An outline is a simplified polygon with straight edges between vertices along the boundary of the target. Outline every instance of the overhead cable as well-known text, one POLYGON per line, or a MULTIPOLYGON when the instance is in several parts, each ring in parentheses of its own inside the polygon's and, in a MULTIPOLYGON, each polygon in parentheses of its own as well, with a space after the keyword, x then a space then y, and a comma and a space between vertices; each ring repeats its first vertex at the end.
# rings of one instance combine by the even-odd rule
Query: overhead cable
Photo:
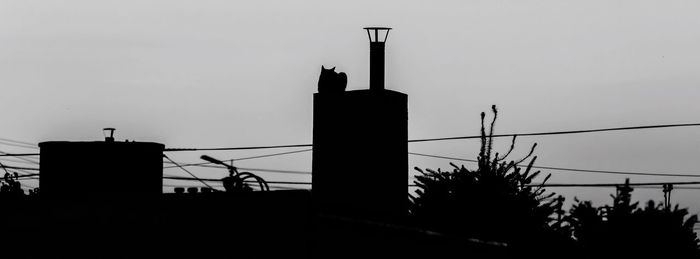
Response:
MULTIPOLYGON (((220 160, 223 162, 229 162, 247 160, 263 158, 279 156, 298 153, 307 152, 312 151, 312 149, 304 149, 306 150, 302 150, 287 152, 277 153, 262 155, 231 159, 225 160, 220 160)), ((200 162, 202 163, 196 163, 182 164, 180 165, 184 167, 193 166, 198 166, 216 164, 212 162, 200 162)), ((166 168, 171 168, 175 166, 169 166, 167 167, 163 167, 166 168)))
MULTIPOLYGON (((533 164, 532 168, 545 169, 562 171, 581 172, 591 173, 608 174, 629 175, 652 176, 675 177, 700 177, 700 175, 689 174, 685 174, 647 173, 639 172, 617 171, 600 170, 584 169, 564 168, 560 167, 540 166, 534 166, 533 164)), ((409 152, 410 155, 414 155, 419 156, 437 158, 451 160, 463 161, 470 162, 479 162, 476 160, 451 157, 434 155, 426 154, 421 153, 409 152)))
MULTIPOLYGON (((531 133, 507 134, 498 134, 489 136, 494 138, 520 136, 540 136, 553 135, 576 134, 601 132, 612 131, 618 131, 635 130, 661 128, 682 127, 693 127, 700 126, 700 123, 685 123, 683 124, 662 124, 656 125, 634 126, 626 127, 604 128, 580 130, 560 131, 541 132, 531 133)), ((303 147, 309 147, 314 146, 311 144, 297 144, 293 145, 282 145, 260 146, 236 147, 201 148, 168 148, 164 150, 165 152, 186 151, 213 151, 236 150, 267 149, 269 149, 303 147)), ((408 140, 408 143, 428 142, 452 140, 471 139, 480 139, 482 135, 474 135, 472 136, 444 137, 440 138, 432 138, 408 140)))
MULTIPOLYGON (((215 190, 214 188, 209 185, 203 180, 202 180, 189 171, 183 167, 180 167, 182 170, 186 172, 193 177, 198 180, 203 184, 209 188, 215 190)), ((164 154, 163 153, 163 157, 164 157, 174 164, 179 166, 177 163, 164 154)))

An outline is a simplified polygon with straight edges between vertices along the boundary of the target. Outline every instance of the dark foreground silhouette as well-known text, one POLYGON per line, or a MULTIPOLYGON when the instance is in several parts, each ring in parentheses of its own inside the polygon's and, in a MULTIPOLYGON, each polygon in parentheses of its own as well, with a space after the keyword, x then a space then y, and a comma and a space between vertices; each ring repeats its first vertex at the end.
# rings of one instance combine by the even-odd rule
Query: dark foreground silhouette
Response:
POLYGON ((611 258, 700 258, 698 247, 699 240, 693 230, 693 226, 697 223, 697 215, 688 216, 687 209, 679 209, 678 204, 674 207, 658 204, 651 200, 647 202, 645 207, 638 207, 638 203, 631 203, 631 194, 633 190, 628 183, 619 187, 617 192, 613 197, 613 204, 595 208, 590 201, 576 201, 565 220, 577 241, 581 255, 592 258, 604 251, 611 258))
MULTIPOLYGON (((687 210, 676 207, 658 205, 650 200, 645 208, 640 208, 630 202, 632 189, 629 184, 620 186, 611 206, 596 208, 588 201, 578 201, 567 215, 562 208, 564 197, 554 198, 554 193, 546 193, 543 185, 549 178, 548 174, 539 185, 532 182, 541 173, 531 171, 536 157, 526 162, 532 155, 536 144, 532 147, 528 155, 515 161, 505 161, 515 146, 515 136, 509 149, 503 156, 493 150, 493 132, 497 111, 494 105, 493 110, 494 117, 487 132, 484 120, 485 114, 481 113, 481 147, 478 158, 478 168, 474 170, 452 164, 454 170, 448 171, 415 168, 422 174, 416 177, 417 196, 410 196, 411 220, 420 227, 445 234, 488 241, 502 242, 507 245, 506 252, 509 258, 532 257, 543 258, 699 258, 698 240, 692 226, 698 221, 695 215, 688 217, 687 210)), ((463 251, 466 257, 470 251, 463 251)))

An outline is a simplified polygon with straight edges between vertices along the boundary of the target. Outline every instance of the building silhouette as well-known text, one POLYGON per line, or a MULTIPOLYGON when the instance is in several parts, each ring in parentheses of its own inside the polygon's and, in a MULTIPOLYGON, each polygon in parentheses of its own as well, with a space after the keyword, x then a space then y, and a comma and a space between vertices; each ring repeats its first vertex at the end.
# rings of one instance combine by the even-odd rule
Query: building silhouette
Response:
POLYGON ((199 192, 180 189, 175 193, 163 193, 163 153, 166 147, 161 143, 117 141, 113 136, 113 128, 104 141, 51 141, 39 143, 41 162, 40 195, 0 201, 5 210, 0 215, 0 222, 12 222, 4 227, 2 236, 16 240, 27 240, 0 254, 9 258, 200 258, 207 257, 230 258, 270 258, 275 257, 310 258, 345 258, 367 256, 410 258, 447 256, 457 252, 469 252, 472 258, 498 257, 504 253, 502 246, 478 243, 459 237, 439 235, 406 224, 408 181, 407 111, 408 99, 406 94, 384 88, 384 46, 389 28, 369 27, 367 31, 370 38, 370 89, 345 91, 346 76, 324 68, 327 77, 322 84, 334 84, 325 91, 314 94, 313 129, 313 190, 292 190, 261 192, 199 192))
POLYGON ((377 37, 380 32, 387 34, 390 28, 366 28, 370 37, 370 89, 336 92, 320 92, 314 94, 313 133, 313 157, 312 165, 314 202, 317 209, 325 213, 376 218, 393 218, 402 216, 407 212, 406 203, 408 188, 408 148, 407 144, 408 120, 407 114, 408 98, 406 94, 390 90, 384 89, 384 39, 377 37))
POLYGON ((100 197, 117 195, 121 197, 156 198, 162 193, 163 161, 164 144, 148 142, 125 142, 113 141, 70 142, 66 141, 55 141, 43 142, 39 144, 41 157, 40 164, 41 171, 40 188, 44 197, 62 197, 67 196, 100 197))

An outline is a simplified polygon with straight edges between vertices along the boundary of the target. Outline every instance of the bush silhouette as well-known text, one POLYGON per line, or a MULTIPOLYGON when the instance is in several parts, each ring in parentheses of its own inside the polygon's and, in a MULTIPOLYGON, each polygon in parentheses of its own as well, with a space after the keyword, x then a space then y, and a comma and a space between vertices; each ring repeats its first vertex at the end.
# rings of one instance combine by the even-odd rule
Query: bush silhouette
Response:
POLYGON ((478 166, 475 171, 450 163, 453 167, 452 171, 447 171, 415 168, 420 174, 414 182, 419 188, 416 192, 417 196, 409 195, 411 216, 422 227, 450 235, 458 235, 490 241, 506 242, 517 250, 534 250, 544 242, 569 240, 567 235, 558 235, 556 212, 561 209, 563 198, 553 198, 554 193, 545 194, 544 184, 551 175, 546 176, 541 184, 533 184, 533 179, 540 175, 539 171, 533 172, 532 167, 537 157, 533 155, 536 144, 532 146, 528 155, 519 160, 506 162, 506 158, 514 150, 516 137, 513 137, 509 150, 502 156, 493 152, 493 131, 497 115, 496 107, 492 106, 494 117, 487 134, 484 123, 485 113, 481 112, 481 146, 478 158, 478 166), (524 169, 521 164, 530 159, 524 169))
POLYGON ((687 209, 679 209, 678 205, 672 208, 649 200, 644 208, 638 208, 638 203, 631 203, 631 194, 633 190, 627 181, 625 185, 618 187, 617 193, 613 196, 613 206, 593 207, 590 201, 575 201, 566 220, 570 225, 574 235, 580 247, 580 253, 589 258, 602 256, 606 258, 631 258, 635 257, 648 258, 654 257, 669 258, 700 258, 698 251, 698 240, 692 226, 697 222, 697 215, 688 216, 687 209))

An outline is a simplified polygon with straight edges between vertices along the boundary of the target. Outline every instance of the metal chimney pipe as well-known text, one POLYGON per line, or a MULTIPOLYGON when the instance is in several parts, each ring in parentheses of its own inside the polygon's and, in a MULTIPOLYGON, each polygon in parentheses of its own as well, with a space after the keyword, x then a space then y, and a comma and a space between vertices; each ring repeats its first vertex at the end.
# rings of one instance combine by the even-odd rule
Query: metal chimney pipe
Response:
POLYGON ((365 27, 369 37, 370 43, 370 90, 381 90, 385 89, 385 44, 390 28, 386 27, 365 27))
POLYGON ((370 42, 370 90, 381 90, 385 89, 385 42, 370 42))

